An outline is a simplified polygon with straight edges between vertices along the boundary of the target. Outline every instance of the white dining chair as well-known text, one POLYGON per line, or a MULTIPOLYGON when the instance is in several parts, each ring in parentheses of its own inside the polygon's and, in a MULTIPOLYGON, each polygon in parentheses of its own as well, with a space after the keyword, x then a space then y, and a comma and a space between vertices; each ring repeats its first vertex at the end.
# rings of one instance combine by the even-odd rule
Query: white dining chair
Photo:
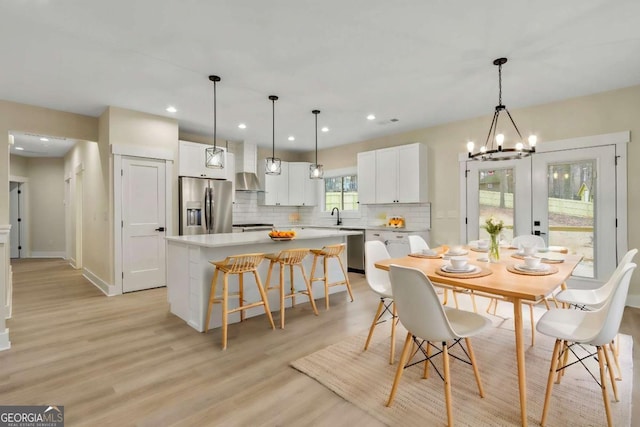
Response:
POLYGON ((510 245, 516 248, 521 249, 526 246, 531 247, 541 248, 545 248, 546 244, 544 240, 541 236, 535 235, 521 235, 514 237, 510 245))
POLYGON ((558 384, 561 378, 561 372, 569 366, 576 364, 574 361, 568 362, 569 351, 576 355, 575 345, 585 350, 585 345, 596 346, 596 351, 584 356, 580 356, 579 361, 586 367, 584 360, 588 358, 595 357, 598 362, 600 375, 599 385, 602 392, 608 426, 613 426, 605 377, 605 362, 608 368, 615 400, 618 401, 617 390, 606 345, 610 343, 618 333, 624 309, 631 276, 636 267, 636 263, 627 263, 615 277, 614 290, 600 308, 592 311, 561 309, 553 309, 545 313, 538 322, 537 328, 540 333, 556 338, 549 373, 541 422, 542 427, 546 422, 550 398, 556 373, 558 384))
POLYGON ((367 350, 369 346, 376 326, 380 323, 384 322, 383 317, 387 314, 391 314, 391 321, 390 356, 389 363, 393 365, 395 356, 395 329, 397 321, 397 316, 388 272, 375 267, 375 263, 379 261, 391 258, 383 242, 374 240, 365 242, 365 274, 366 280, 371 290, 377 294, 380 298, 377 310, 372 322, 363 352, 367 350))
MULTIPOLYGON (((593 310, 602 306, 606 301, 614 290, 618 279, 617 278, 622 272, 625 265, 631 263, 639 249, 631 249, 625 254, 607 282, 601 287, 594 289, 578 289, 574 288, 563 290, 555 295, 555 300, 567 306, 583 310, 593 310)), ((622 373, 620 368, 618 356, 619 350, 615 344, 619 341, 615 339, 608 345, 613 354, 614 360, 618 373, 615 379, 622 380, 622 373)))
MULTIPOLYGON (((464 339, 467 348, 465 352, 473 369, 480 397, 485 397, 472 346, 469 337, 473 336, 492 325, 488 318, 478 314, 441 305, 432 283, 422 271, 412 268, 398 266, 391 264, 390 269, 391 284, 398 315, 402 324, 408 331, 390 394, 386 406, 392 405, 404 369, 415 364, 410 361, 420 352, 425 356, 424 363, 423 378, 428 378, 428 367, 433 357, 443 354, 443 375, 448 426, 453 426, 453 416, 451 400, 451 391, 449 350, 457 345, 463 346, 460 340, 464 339), (412 341, 417 348, 409 358, 412 341), (432 348, 436 350, 436 354, 431 354, 432 348)), ((460 360, 466 362, 464 359, 456 357, 460 360)))
MULTIPOLYGON (((443 303, 445 306, 448 302, 448 290, 452 290, 455 307, 459 308, 457 297, 457 293, 469 293, 474 308, 474 312, 477 312, 476 302, 473 291, 462 290, 443 284, 437 283, 436 286, 437 293, 443 293, 443 303)), ((409 235, 408 238, 410 249, 410 253, 420 253, 421 251, 430 249, 426 241, 420 235, 409 235)))

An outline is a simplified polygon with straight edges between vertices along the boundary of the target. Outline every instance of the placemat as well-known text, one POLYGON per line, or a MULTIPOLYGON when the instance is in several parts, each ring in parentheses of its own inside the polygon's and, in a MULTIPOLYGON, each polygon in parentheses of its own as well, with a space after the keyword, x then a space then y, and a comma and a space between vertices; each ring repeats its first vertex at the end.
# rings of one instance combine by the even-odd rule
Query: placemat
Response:
POLYGON ((479 266, 474 266, 480 270, 474 272, 468 273, 458 273, 448 272, 444 271, 439 268, 435 269, 437 274, 445 277, 465 279, 470 278, 475 278, 487 276, 493 273, 492 271, 486 268, 479 266))
POLYGON ((515 268, 515 265, 508 265, 507 270, 512 273, 524 275, 538 276, 549 275, 557 273, 559 271, 557 267, 550 265, 548 270, 542 271, 522 271, 515 268))
POLYGON ((490 250, 487 248, 482 249, 480 248, 470 246, 469 249, 472 251, 477 252, 481 252, 486 253, 490 250))
MULTIPOLYGON (((539 255, 533 255, 539 258, 540 258, 542 263, 551 264, 555 264, 564 262, 564 259, 554 259, 544 258, 544 256, 539 255)), ((526 257, 525 256, 515 253, 511 255, 511 257, 522 260, 526 257)))
POLYGON ((423 254, 419 253, 411 253, 407 255, 409 256, 419 258, 435 259, 442 258, 442 254, 430 255, 423 254))

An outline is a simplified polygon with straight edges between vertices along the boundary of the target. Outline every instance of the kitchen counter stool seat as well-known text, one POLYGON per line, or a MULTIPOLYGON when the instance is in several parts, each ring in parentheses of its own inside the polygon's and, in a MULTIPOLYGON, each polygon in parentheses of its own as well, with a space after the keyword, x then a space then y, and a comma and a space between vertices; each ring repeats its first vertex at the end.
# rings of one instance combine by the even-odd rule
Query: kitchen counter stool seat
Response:
POLYGON ((311 277, 310 282, 312 286, 315 281, 321 281, 324 283, 325 293, 325 306, 328 311, 329 307, 329 288, 335 286, 346 286, 348 292, 352 303, 354 300, 347 272, 342 261, 341 257, 346 245, 342 242, 341 244, 329 245, 325 246, 321 249, 311 249, 311 253, 314 255, 311 272, 311 277), (328 259, 337 259, 343 274, 344 280, 333 282, 328 281, 328 259), (319 258, 322 258, 323 264, 323 276, 319 277, 315 277, 316 268, 319 258))
POLYGON ((295 306, 295 297, 297 293, 306 294, 308 298, 315 315, 317 316, 318 312, 312 295, 310 282, 307 277, 302 262, 309 253, 309 249, 306 248, 302 249, 292 249, 284 250, 276 254, 267 254, 266 257, 270 262, 266 282, 266 290, 279 289, 280 297, 280 327, 284 330, 285 318, 285 298, 291 298, 292 302, 292 307, 295 306), (294 265, 300 269, 307 290, 297 291, 294 286, 294 265), (271 277, 273 268, 276 263, 280 265, 279 284, 271 286, 271 277), (285 266, 289 266, 290 288, 288 293, 285 292, 284 275, 285 266))
POLYGON ((266 293, 256 269, 266 255, 259 253, 241 254, 229 256, 221 261, 210 261, 215 267, 211 285, 207 316, 205 323, 205 334, 208 330, 213 304, 218 303, 222 304, 222 350, 226 349, 227 345, 227 336, 228 314, 240 311, 241 322, 245 316, 245 310, 254 307, 263 306, 268 319, 273 330, 275 327, 266 296, 266 293), (260 301, 246 304, 244 300, 244 273, 253 273, 257 287, 261 297, 260 301), (238 274, 238 292, 233 294, 229 294, 228 278, 229 274, 238 274), (223 272, 223 287, 221 296, 216 296, 216 289, 219 272, 223 272), (230 297, 237 297, 239 301, 237 308, 229 309, 228 304, 230 297))

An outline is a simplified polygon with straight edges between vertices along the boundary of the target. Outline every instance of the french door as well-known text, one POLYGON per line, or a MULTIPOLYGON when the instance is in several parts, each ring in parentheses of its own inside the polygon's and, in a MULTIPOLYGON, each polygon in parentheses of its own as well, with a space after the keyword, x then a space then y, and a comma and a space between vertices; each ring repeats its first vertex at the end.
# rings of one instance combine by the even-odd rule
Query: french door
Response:
POLYGON ((585 148, 572 148, 564 150, 541 152, 523 159, 491 162, 466 161, 466 239, 472 240, 488 236, 481 226, 488 217, 492 216, 504 221, 505 227, 502 238, 509 241, 515 236, 525 234, 537 234, 544 238, 547 245, 567 248, 570 253, 583 255, 583 260, 575 270, 572 279, 572 284, 584 287, 595 287, 608 278, 615 268, 617 251, 616 148, 615 144, 585 148))

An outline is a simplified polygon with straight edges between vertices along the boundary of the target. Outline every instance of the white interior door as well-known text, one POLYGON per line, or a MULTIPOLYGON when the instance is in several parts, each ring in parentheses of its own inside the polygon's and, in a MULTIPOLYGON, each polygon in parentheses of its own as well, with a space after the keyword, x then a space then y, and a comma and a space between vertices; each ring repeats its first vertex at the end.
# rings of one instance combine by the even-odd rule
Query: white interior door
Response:
POLYGON ((129 292, 157 287, 166 285, 165 263, 166 263, 164 238, 165 234, 165 162, 160 160, 129 158, 123 158, 122 165, 122 203, 123 281, 123 292, 129 292))
POLYGON ((533 228, 535 234, 540 234, 550 246, 568 247, 569 252, 582 255, 583 260, 574 271, 571 284, 578 282, 580 287, 592 287, 597 286, 608 278, 616 266, 616 184, 615 145, 599 147, 576 149, 537 154, 532 157, 533 175, 532 197, 534 202, 532 206, 533 228))

